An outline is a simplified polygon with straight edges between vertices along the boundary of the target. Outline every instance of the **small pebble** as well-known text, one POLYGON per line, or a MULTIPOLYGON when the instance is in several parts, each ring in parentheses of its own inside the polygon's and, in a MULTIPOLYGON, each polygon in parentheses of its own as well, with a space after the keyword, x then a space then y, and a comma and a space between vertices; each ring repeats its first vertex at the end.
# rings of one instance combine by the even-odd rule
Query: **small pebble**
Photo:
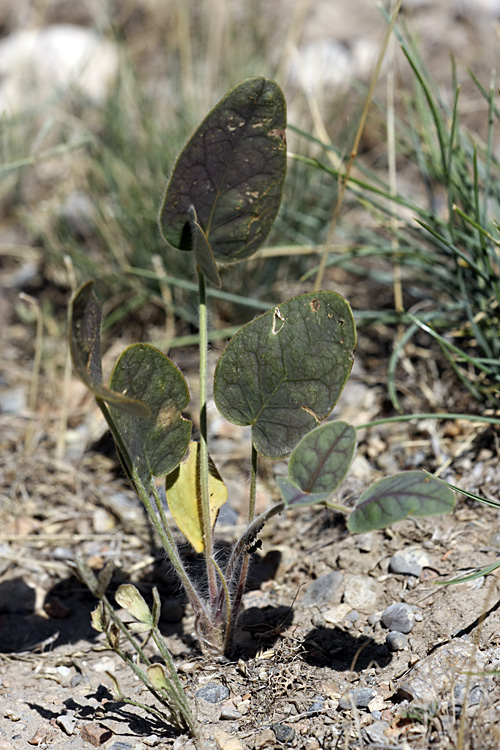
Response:
POLYGON ((386 643, 390 651, 394 652, 403 650, 407 647, 408 643, 407 637, 404 633, 396 631, 390 631, 386 637, 386 643))
POLYGON ((321 576, 307 586, 302 602, 306 608, 313 605, 320 606, 329 603, 339 603, 343 592, 343 584, 344 578, 341 572, 333 571, 321 576))
POLYGON ((226 706, 221 709, 220 720, 235 720, 241 718, 242 714, 233 706, 226 706))
POLYGON ((383 612, 381 617, 381 621, 384 626, 390 630, 408 634, 413 628, 415 623, 415 619, 413 607, 405 603, 398 602, 387 607, 383 612))
POLYGON ((62 728, 65 733, 69 736, 73 734, 76 724, 76 718, 72 712, 67 712, 56 719, 57 724, 62 728))
POLYGON ((376 691, 370 688, 359 688, 345 693, 341 698, 339 702, 338 709, 343 710, 347 710, 352 709, 353 704, 355 708, 366 708, 370 702, 376 695, 376 691))
POLYGON ((111 739, 113 732, 108 728, 95 722, 91 722, 82 727, 80 733, 83 740, 91 744, 95 747, 99 747, 111 739))
POLYGON ((430 558, 426 551, 417 547, 408 547, 395 553, 391 558, 389 564, 389 571, 392 573, 410 575, 419 577, 424 567, 430 566, 431 562, 430 558))
POLYGON ((225 686, 213 683, 208 683, 197 690, 195 694, 197 698, 200 698, 212 704, 216 704, 221 702, 229 697, 229 689, 225 686))
POLYGON ((466 702, 470 706, 479 704, 484 697, 484 690, 482 686, 478 685, 472 687, 467 696, 467 687, 465 683, 461 683, 455 686, 454 691, 454 701, 457 706, 461 706, 466 702))
POLYGON ((389 728, 389 724, 385 721, 377 720, 372 724, 363 728, 370 742, 382 746, 386 747, 388 743, 388 736, 386 732, 389 728))
POLYGON ((143 738, 143 740, 144 744, 148 746, 153 747, 157 746, 159 744, 160 740, 159 736, 155 734, 152 734, 148 736, 143 738))
POLYGON ((374 540, 374 536, 373 532, 366 532, 368 533, 363 533, 356 536, 355 541, 356 547, 362 552, 368 553, 372 551, 374 540))
POLYGON ((291 727, 284 724, 272 724, 271 727, 277 741, 283 743, 290 743, 294 740, 295 736, 295 730, 291 727))
POLYGON ((359 619, 359 613, 355 610, 351 610, 346 616, 346 621, 350 623, 354 623, 358 621, 359 619))
POLYGON ((313 702, 307 711, 309 714, 312 713, 318 712, 323 710, 325 702, 325 698, 321 696, 316 696, 313 702))
POLYGON ((314 612, 311 618, 311 624, 316 628, 320 629, 324 629, 328 626, 327 625, 326 621, 323 615, 319 612, 314 612))
POLYGON ((24 411, 27 407, 26 393, 24 388, 14 388, 6 392, 0 394, 0 413, 16 414, 24 411))
POLYGON ((74 556, 73 552, 70 548, 66 547, 59 546, 54 549, 52 553, 52 557, 57 560, 72 560, 74 556))
POLYGON ((350 611, 352 608, 349 604, 345 603, 338 604, 331 607, 324 612, 324 621, 329 624, 337 624, 342 622, 350 611))
POLYGON ((123 742, 120 741, 113 744, 109 749, 110 750, 133 750, 133 746, 127 743, 123 742))

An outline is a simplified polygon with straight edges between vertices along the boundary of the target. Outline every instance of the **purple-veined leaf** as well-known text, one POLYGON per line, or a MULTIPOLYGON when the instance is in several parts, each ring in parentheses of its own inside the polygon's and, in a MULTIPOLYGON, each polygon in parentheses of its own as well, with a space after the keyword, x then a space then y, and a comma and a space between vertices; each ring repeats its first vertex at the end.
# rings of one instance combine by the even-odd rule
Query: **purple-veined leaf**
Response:
POLYGON ((372 485, 360 496, 354 510, 350 516, 347 525, 349 530, 356 533, 383 528, 397 521, 410 517, 420 517, 448 513, 453 509, 455 501, 454 495, 446 483, 423 471, 407 471, 381 480, 372 485))

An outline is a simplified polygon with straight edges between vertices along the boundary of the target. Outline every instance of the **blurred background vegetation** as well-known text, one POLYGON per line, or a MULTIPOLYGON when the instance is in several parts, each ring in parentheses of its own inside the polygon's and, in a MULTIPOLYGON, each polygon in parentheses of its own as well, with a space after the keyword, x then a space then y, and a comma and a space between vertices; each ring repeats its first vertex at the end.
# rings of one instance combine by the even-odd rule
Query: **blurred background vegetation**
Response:
MULTIPOLYGON (((19 66, 15 107, 0 93, 3 112, 0 124, 0 249, 4 287, 34 295, 42 307, 45 326, 55 341, 63 341, 66 305, 71 289, 85 279, 96 278, 105 306, 105 328, 114 336, 153 339, 168 349, 196 338, 197 324, 191 258, 164 246, 157 227, 157 213, 174 158, 195 126, 226 90, 248 76, 263 75, 277 79, 289 102, 289 170, 282 209, 268 242, 255 260, 223 270, 223 290, 213 298, 213 340, 227 337, 233 327, 288 296, 313 289, 321 256, 327 261, 321 286, 338 290, 351 301, 361 333, 359 355, 364 367, 387 386, 393 409, 495 409, 500 378, 499 349, 498 226, 500 191, 497 127, 499 115, 497 88, 488 65, 488 44, 468 16, 444 1, 432 9, 417 3, 400 14, 385 57, 348 179, 345 173, 390 15, 361 0, 342 11, 318 0, 275 3, 150 1, 77 5, 60 1, 23 6, 24 15, 13 5, 3 11, 1 44, 11 43, 17 35, 74 27, 90 32, 102 58, 93 70, 95 47, 84 60, 85 82, 73 70, 46 83, 41 70, 53 47, 29 48, 30 65, 19 66), (453 21, 440 46, 430 24, 437 24, 440 11, 453 21), (475 59, 471 73, 465 69, 469 58, 475 59)), ((17 313, 26 324, 32 320, 32 311, 17 303, 17 313)), ((70 39, 53 55, 61 68, 70 39)))

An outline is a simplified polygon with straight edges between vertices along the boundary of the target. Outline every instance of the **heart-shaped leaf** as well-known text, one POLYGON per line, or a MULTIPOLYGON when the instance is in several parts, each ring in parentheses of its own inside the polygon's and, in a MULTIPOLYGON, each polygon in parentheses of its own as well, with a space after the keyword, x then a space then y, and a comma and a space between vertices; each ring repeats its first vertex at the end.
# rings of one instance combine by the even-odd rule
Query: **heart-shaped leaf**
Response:
POLYGON ((338 421, 321 425, 304 436, 296 446, 291 455, 288 467, 288 479, 277 476, 277 481, 283 500, 288 507, 297 507, 327 501, 345 477, 352 461, 356 445, 356 429, 344 422, 338 421))
POLYGON ((322 425, 306 435, 296 446, 290 458, 288 471, 290 479, 294 482, 305 492, 319 493, 324 492, 333 493, 345 477, 353 459, 356 443, 356 429, 345 422, 337 421, 322 425))
POLYGON ((94 395, 98 399, 114 405, 123 411, 138 417, 146 417, 150 415, 150 411, 147 405, 138 400, 113 391, 102 385, 102 372, 100 342, 101 312, 101 306, 93 290, 93 281, 88 281, 77 290, 70 302, 68 314, 68 331, 70 352, 74 368, 80 378, 94 395))
POLYGON ((286 106, 282 91, 276 83, 262 76, 247 80, 229 92, 210 112, 188 142, 179 156, 168 184, 160 213, 160 225, 165 238, 170 245, 181 250, 192 250, 192 229, 189 222, 189 211, 193 205, 201 227, 217 262, 226 263, 241 260, 252 255, 268 235, 280 205, 286 169, 286 146, 285 142, 286 106))
MULTIPOLYGON (((201 509, 200 471, 199 462, 199 443, 191 442, 187 453, 180 465, 166 477, 166 490, 168 504, 172 515, 178 527, 190 543, 197 553, 201 553, 205 548, 201 509)), ((213 462, 209 458, 209 496, 211 529, 213 529, 220 508, 227 501, 227 490, 213 462)))
POLYGON ((264 456, 271 458, 282 458, 289 455, 299 440, 330 413, 338 399, 351 370, 356 340, 355 326, 350 308, 346 300, 335 292, 323 291, 298 296, 265 313, 243 327, 231 340, 220 358, 215 372, 214 391, 215 402, 222 415, 235 424, 252 426, 252 438, 256 450, 264 456))
POLYGON ((454 495, 447 484, 423 471, 408 471, 380 480, 367 489, 360 497, 353 512, 350 516, 347 525, 350 531, 356 533, 382 528, 407 517, 418 517, 448 513, 453 509, 455 501, 454 495))
POLYGON ((169 473, 178 466, 188 447, 191 431, 191 423, 182 416, 181 412, 189 402, 189 393, 185 379, 180 371, 172 361, 156 348, 148 344, 135 344, 126 348, 119 358, 114 368, 110 384, 112 389, 131 397, 140 399, 148 406, 151 416, 144 419, 139 419, 110 406, 110 412, 114 423, 143 484, 147 488, 152 476, 162 476, 169 473))

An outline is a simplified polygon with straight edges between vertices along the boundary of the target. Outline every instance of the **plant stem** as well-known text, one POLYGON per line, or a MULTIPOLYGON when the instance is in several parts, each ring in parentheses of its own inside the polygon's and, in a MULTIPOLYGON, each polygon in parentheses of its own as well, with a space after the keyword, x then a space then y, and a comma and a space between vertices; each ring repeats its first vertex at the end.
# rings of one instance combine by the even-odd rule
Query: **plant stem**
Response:
MULTIPOLYGON (((249 566, 249 555, 244 553, 243 551, 239 553, 244 555, 241 566, 237 584, 230 612, 228 625, 225 636, 224 651, 226 654, 231 649, 234 630, 237 620, 246 584, 249 566)), ((249 496, 248 523, 250 526, 255 518, 256 492, 258 468, 258 454, 252 442, 251 469, 251 475, 249 496)))
POLYGON ((255 516, 256 493, 258 466, 258 454, 252 442, 251 467, 251 472, 250 485, 249 498, 248 521, 249 525, 253 521, 255 516))
POLYGON ((213 548, 209 498, 208 442, 207 417, 207 351, 208 347, 207 328, 207 314, 205 280, 203 273, 197 268, 199 299, 199 412, 200 434, 199 469, 201 512, 204 542, 204 553, 209 593, 209 598, 212 615, 215 615, 217 599, 217 584, 216 571, 213 562, 213 548))
MULTIPOLYGON (((174 539, 163 514, 163 524, 159 519, 154 509, 150 499, 141 482, 134 467, 133 471, 134 481, 138 495, 145 506, 152 523, 158 534, 169 559, 178 575, 195 612, 206 619, 208 618, 204 605, 184 567, 181 560, 174 539)), ((161 501, 153 482, 152 484, 156 507, 161 506, 161 501)))
POLYGON ((97 403, 101 410, 109 426, 116 443, 116 447, 127 475, 135 491, 145 507, 151 522, 159 536, 165 551, 178 575, 185 590, 189 600, 195 611, 209 623, 210 618, 200 597, 186 571, 179 556, 177 546, 168 525, 156 487, 152 480, 151 487, 158 513, 156 513, 147 491, 142 482, 122 440, 107 404, 101 399, 96 399, 97 403))

